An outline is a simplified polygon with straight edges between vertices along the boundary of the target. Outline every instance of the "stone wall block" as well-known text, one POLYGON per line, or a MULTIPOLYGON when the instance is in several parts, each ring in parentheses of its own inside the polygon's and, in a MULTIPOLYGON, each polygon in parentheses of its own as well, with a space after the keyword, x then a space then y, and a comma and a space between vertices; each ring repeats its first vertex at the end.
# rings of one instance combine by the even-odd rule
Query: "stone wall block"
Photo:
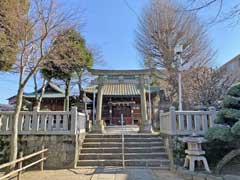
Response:
MULTIPOLYGON (((45 161, 44 165, 44 169, 57 169, 70 168, 74 168, 75 154, 75 150, 78 143, 74 142, 76 141, 76 135, 25 135, 23 136, 19 136, 19 145, 20 145, 19 149, 24 150, 22 151, 26 153, 23 155, 26 155, 40 150, 43 144, 47 149, 48 147, 48 151, 45 155, 49 158, 45 161)), ((7 141, 9 141, 9 137, 5 135, 1 137, 7 141)))
POLYGON ((207 174, 199 173, 195 173, 193 176, 193 180, 207 180, 207 174))
POLYGON ((223 177, 219 177, 212 175, 208 175, 206 179, 207 180, 224 180, 224 178, 223 177))

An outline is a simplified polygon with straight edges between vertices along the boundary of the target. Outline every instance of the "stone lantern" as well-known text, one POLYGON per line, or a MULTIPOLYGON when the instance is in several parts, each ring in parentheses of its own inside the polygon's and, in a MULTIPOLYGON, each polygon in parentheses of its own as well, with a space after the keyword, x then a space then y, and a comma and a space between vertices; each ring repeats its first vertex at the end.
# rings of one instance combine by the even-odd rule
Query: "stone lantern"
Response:
POLYGON ((206 152, 202 150, 202 148, 201 144, 207 141, 207 140, 202 137, 198 137, 194 132, 191 136, 180 138, 179 139, 179 140, 185 143, 187 143, 188 149, 185 150, 186 155, 187 154, 185 158, 184 167, 189 167, 190 172, 195 170, 195 162, 201 162, 202 160, 205 170, 209 172, 210 172, 210 170, 206 159, 204 155, 205 153, 206 152))

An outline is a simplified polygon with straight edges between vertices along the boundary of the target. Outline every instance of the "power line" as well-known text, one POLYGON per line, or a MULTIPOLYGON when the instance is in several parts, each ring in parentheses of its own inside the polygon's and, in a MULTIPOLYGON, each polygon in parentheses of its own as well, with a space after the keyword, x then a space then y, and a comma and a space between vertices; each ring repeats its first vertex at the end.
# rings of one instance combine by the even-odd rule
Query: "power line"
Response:
POLYGON ((136 12, 130 5, 127 0, 123 0, 125 4, 128 8, 137 18, 137 19, 141 21, 141 19, 136 12))

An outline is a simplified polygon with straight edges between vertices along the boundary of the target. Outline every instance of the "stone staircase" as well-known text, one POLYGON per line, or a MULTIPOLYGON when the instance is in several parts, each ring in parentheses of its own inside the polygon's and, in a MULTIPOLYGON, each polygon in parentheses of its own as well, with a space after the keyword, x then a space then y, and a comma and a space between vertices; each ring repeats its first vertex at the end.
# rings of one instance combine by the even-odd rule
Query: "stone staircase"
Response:
MULTIPOLYGON (((125 146, 124 151, 125 166, 130 166, 137 167, 135 166, 150 167, 157 167, 161 169, 169 169, 169 163, 168 156, 165 149, 162 139, 158 135, 146 134, 127 134, 123 136, 125 141, 124 146, 125 146)), ((122 166, 123 161, 122 152, 122 139, 120 134, 87 134, 80 150, 79 159, 77 165, 80 166, 122 166)))

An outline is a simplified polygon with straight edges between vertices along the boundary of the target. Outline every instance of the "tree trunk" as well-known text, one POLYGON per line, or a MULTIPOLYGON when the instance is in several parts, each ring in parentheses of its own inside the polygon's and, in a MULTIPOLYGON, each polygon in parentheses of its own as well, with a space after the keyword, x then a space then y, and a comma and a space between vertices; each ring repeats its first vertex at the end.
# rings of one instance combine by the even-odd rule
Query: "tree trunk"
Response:
POLYGON ((38 90, 37 79, 37 75, 35 72, 33 75, 34 85, 35 97, 35 101, 33 107, 34 109, 36 105, 37 105, 38 97, 38 90))
POLYGON ((78 81, 79 95, 79 103, 80 105, 81 97, 82 83, 82 73, 79 73, 78 76, 78 81))
POLYGON ((70 87, 70 83, 71 79, 67 79, 65 83, 65 100, 64 107, 65 105, 64 109, 65 111, 69 111, 69 101, 70 87))
POLYGON ((240 149, 236 149, 231 151, 223 157, 217 165, 216 170, 216 174, 220 174, 222 169, 223 169, 223 167, 236 157, 240 155, 240 149))
POLYGON ((42 87, 40 96, 37 98, 37 103, 36 110, 39 111, 41 106, 42 99, 45 92, 45 89, 47 84, 47 80, 45 79, 44 79, 42 87))
MULTIPOLYGON (((12 124, 12 130, 10 142, 10 154, 9 161, 13 161, 17 159, 18 145, 18 121, 22 105, 22 101, 23 97, 24 88, 21 84, 20 86, 16 97, 16 104, 15 111, 13 115, 12 124)), ((15 165, 15 164, 10 167, 10 170, 14 169, 15 165)))

